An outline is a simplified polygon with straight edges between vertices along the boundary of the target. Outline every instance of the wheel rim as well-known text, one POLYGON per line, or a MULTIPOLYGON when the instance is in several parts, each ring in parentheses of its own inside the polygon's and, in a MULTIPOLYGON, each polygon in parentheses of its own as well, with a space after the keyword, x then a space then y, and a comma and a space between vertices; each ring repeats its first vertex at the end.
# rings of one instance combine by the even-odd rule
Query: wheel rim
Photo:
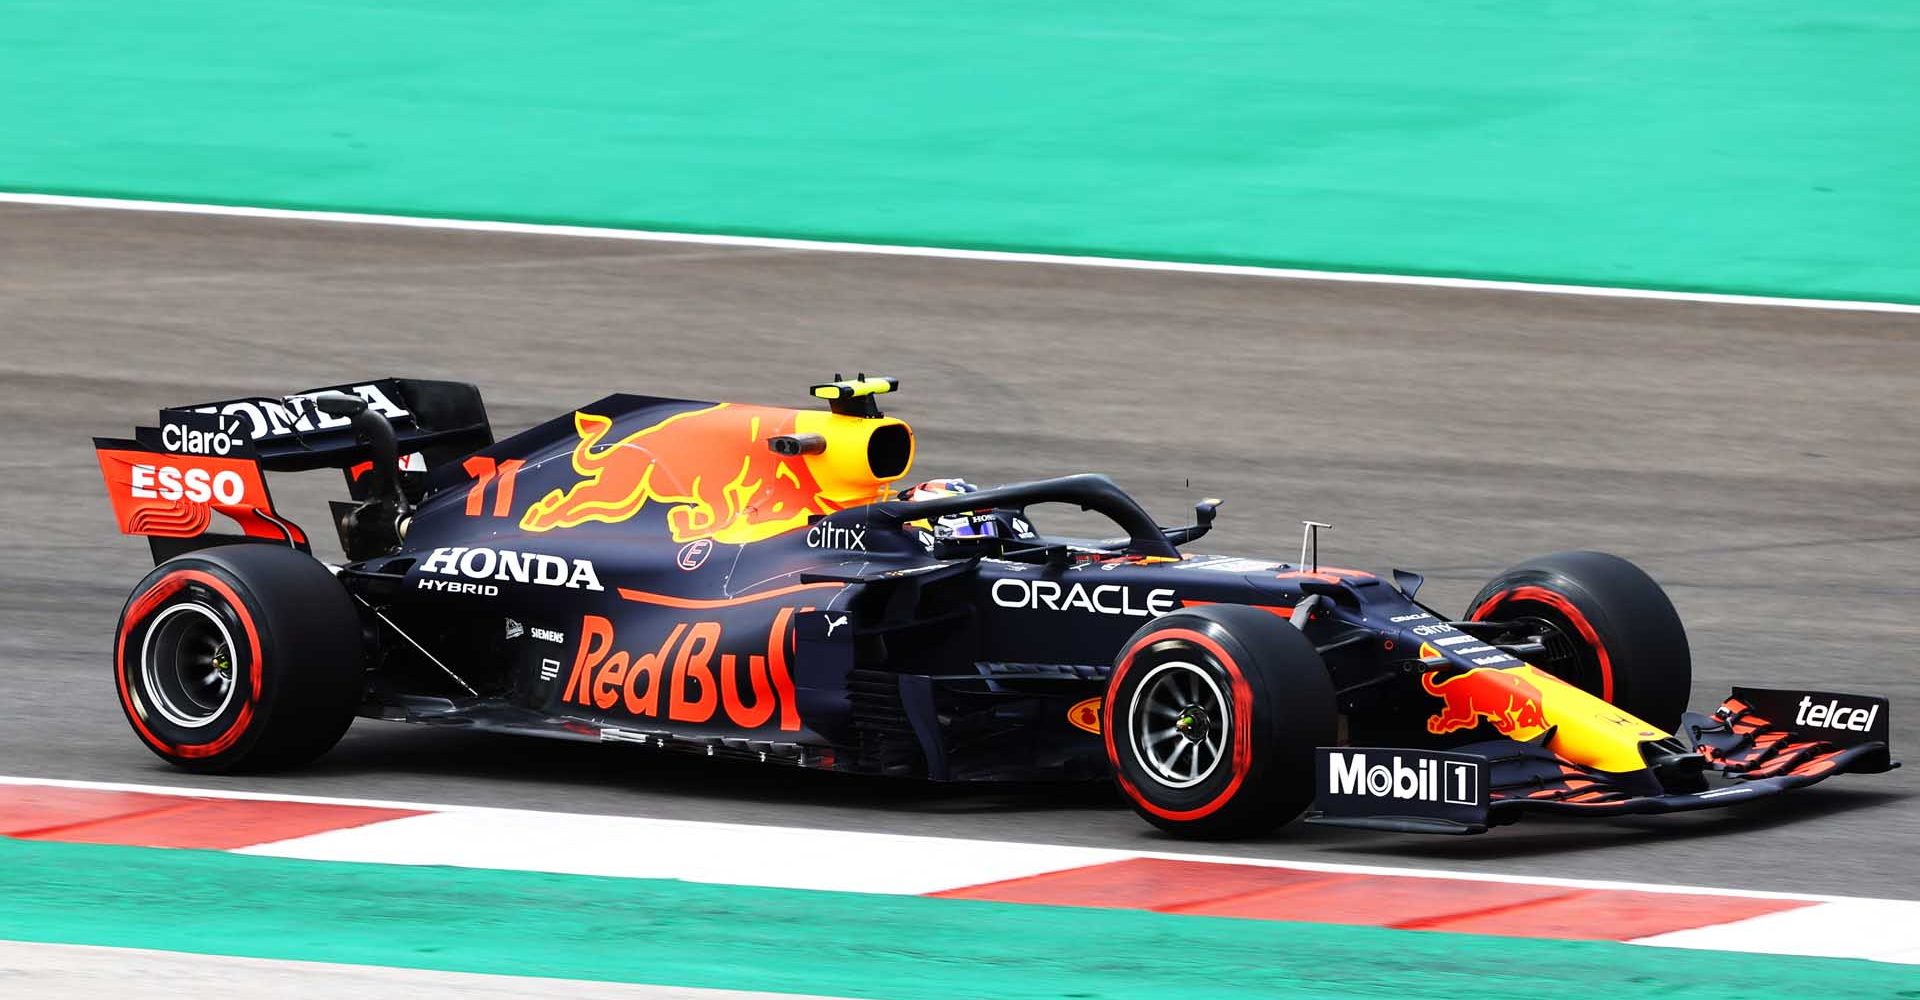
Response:
POLYGON ((1177 660, 1157 665, 1143 677, 1130 700, 1128 712, 1133 738, 1133 753, 1143 772, 1160 784, 1173 788, 1187 788, 1208 780, 1219 767, 1230 737, 1231 707, 1221 687, 1208 670, 1192 662, 1177 660))
POLYGON ((1598 696, 1601 688, 1599 663, 1586 645, 1575 638, 1578 633, 1572 626, 1549 608, 1529 602, 1510 602, 1495 609, 1489 617, 1522 625, 1522 631, 1542 635, 1545 652, 1530 659, 1532 663, 1559 678, 1598 696))
POLYGON ((167 608, 154 617, 147 630, 141 653, 142 686, 150 694, 154 709, 169 723, 187 729, 203 728, 218 719, 232 703, 237 686, 234 644, 224 621, 211 607, 187 601, 167 608))

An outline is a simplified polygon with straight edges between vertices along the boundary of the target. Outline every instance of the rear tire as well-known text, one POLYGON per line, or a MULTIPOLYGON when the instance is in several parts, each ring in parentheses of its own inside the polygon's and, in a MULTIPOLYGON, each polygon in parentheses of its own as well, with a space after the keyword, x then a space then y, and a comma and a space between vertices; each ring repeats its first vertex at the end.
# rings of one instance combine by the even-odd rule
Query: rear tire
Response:
POLYGON ((1310 640, 1283 618, 1263 610, 1236 606, 1209 606, 1170 614, 1136 631, 1117 660, 1103 705, 1102 726, 1109 760, 1120 789, 1143 819, 1179 837, 1221 839, 1262 834, 1299 816, 1312 802, 1315 784, 1314 750, 1334 743, 1337 732, 1335 694, 1327 668, 1310 640))
POLYGON ((1510 568, 1483 587, 1469 605, 1467 617, 1472 620, 1533 620, 1551 625, 1571 646, 1571 652, 1537 665, 1644 720, 1670 732, 1675 731, 1689 698, 1691 683, 1690 651, 1683 626, 1668 596, 1643 570, 1623 558, 1595 551, 1570 551, 1539 557, 1510 568))
POLYGON ((362 691, 364 654, 360 619, 347 592, 317 560, 293 549, 259 544, 233 544, 181 556, 161 564, 136 587, 121 615, 114 653, 116 682, 123 711, 142 742, 158 756, 185 770, 207 773, 269 770, 303 765, 333 747, 350 725, 362 691))

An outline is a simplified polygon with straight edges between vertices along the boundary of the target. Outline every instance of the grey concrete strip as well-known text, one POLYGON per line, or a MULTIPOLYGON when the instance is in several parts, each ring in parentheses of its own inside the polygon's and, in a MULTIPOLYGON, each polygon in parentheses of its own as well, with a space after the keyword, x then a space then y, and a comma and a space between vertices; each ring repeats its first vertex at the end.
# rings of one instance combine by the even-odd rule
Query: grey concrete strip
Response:
MULTIPOLYGON (((1102 789, 946 788, 670 760, 614 749, 359 723, 335 752, 298 774, 196 779, 160 765, 128 733, 108 686, 106 645, 127 590, 150 567, 142 542, 116 537, 87 438, 121 434, 160 406, 388 373, 467 378, 481 385, 499 429, 509 432, 615 390, 806 405, 802 385, 839 369, 901 375, 904 391, 887 405, 920 431, 920 472, 993 483, 1086 469, 1109 472, 1169 522, 1204 495, 1230 500, 1204 550, 1289 553, 1303 516, 1336 522, 1321 551, 1333 565, 1423 569, 1438 606, 1458 609, 1490 574, 1526 556, 1572 547, 1608 548, 1641 562, 1668 586, 1691 632, 1698 704, 1712 704, 1735 682, 1879 691, 1894 697, 1895 751, 1920 741, 1920 678, 1910 665, 1920 620, 1920 317, 759 250, 688 253, 683 246, 0 205, 0 574, 0 772, 1151 849, 1173 848, 1102 789)), ((1292 827, 1262 841, 1209 848, 1254 856, 1920 898, 1920 768, 1847 779, 1745 810, 1605 822, 1534 820, 1478 838, 1433 838, 1292 827)), ((276 478, 274 495, 302 522, 322 531, 337 475, 276 478)))
POLYGON ((409 1000, 506 1000, 510 998, 552 998, 556 1000, 807 1000, 801 995, 459 973, 313 962, 265 960, 132 949, 0 941, 0 996, 49 1000, 95 1000, 101 996, 136 1000, 198 1000, 221 996, 263 1000, 309 1000, 316 997, 405 998, 409 1000))

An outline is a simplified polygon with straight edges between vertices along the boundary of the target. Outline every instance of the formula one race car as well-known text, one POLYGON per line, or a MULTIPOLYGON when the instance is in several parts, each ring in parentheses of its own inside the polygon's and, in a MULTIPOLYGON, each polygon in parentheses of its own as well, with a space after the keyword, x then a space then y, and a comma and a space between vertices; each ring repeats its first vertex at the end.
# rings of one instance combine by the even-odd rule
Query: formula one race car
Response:
POLYGON ((1528 561, 1494 578, 1456 619, 1417 601, 1422 577, 1321 566, 1311 521, 1296 563, 1181 552, 1208 531, 1219 501, 1201 502, 1190 525, 1164 528, 1106 477, 1085 474, 985 489, 942 479, 899 490, 916 453, 912 430, 876 405, 895 379, 837 379, 811 389, 831 412, 614 394, 495 443, 477 389, 462 383, 399 379, 169 409, 133 439, 95 441, 121 530, 149 538, 158 567, 135 587, 119 621, 113 661, 121 705, 139 740, 171 764, 201 772, 301 765, 332 747, 355 716, 639 746, 807 767, 950 781, 1113 778, 1143 818, 1178 835, 1218 837, 1256 833, 1292 820, 1405 831, 1478 832, 1536 810, 1601 815, 1689 810, 1755 799, 1842 773, 1889 770, 1889 704, 1879 697, 1741 688, 1712 715, 1685 713, 1691 665, 1684 630, 1662 589, 1630 562, 1597 552, 1567 552, 1528 561), (332 504, 345 565, 315 560, 303 530, 274 511, 263 472, 342 468, 350 499, 332 504), (1034 510, 1064 503, 1111 519, 1113 539, 1045 535, 1034 510))

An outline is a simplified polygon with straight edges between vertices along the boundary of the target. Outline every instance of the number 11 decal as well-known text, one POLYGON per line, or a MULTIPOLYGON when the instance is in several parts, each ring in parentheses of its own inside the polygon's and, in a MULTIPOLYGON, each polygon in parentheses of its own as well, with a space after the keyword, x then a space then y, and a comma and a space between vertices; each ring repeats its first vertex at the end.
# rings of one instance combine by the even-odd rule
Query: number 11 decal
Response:
POLYGON ((508 517, 511 512, 515 478, 525 462, 519 458, 497 462, 490 457, 474 456, 464 462, 463 467, 475 480, 466 497, 465 515, 472 517, 485 516, 485 494, 489 485, 498 477, 491 517, 508 517))

